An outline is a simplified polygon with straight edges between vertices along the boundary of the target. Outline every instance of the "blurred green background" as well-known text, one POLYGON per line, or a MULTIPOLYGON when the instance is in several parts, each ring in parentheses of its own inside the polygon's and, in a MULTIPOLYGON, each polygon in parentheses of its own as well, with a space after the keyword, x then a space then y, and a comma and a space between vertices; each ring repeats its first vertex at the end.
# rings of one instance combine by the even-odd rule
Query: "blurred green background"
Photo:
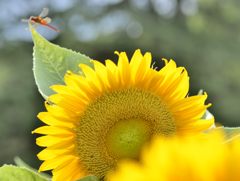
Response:
POLYGON ((13 157, 17 155, 36 168, 39 164, 35 154, 40 150, 35 144, 35 135, 31 135, 31 131, 42 123, 36 118, 37 113, 44 110, 43 101, 34 83, 32 68, 32 45, 31 37, 26 24, 21 22, 21 18, 27 18, 32 15, 38 15, 44 7, 49 7, 50 15, 53 19, 53 25, 59 28, 61 32, 57 33, 44 27, 39 27, 38 31, 49 40, 62 46, 76 50, 88 55, 94 59, 102 61, 108 58, 116 59, 117 57, 113 54, 114 50, 126 51, 130 57, 134 50, 140 48, 143 52, 151 51, 156 62, 156 66, 160 66, 159 61, 162 57, 175 59, 178 65, 185 66, 189 72, 191 84, 190 95, 196 94, 200 88, 208 92, 209 96, 208 102, 212 102, 213 106, 209 109, 215 116, 218 122, 227 126, 240 126, 239 114, 240 110, 239 102, 240 94, 240 19, 240 1, 236 0, 132 0, 125 1, 121 0, 88 0, 84 1, 70 0, 43 0, 39 1, 31 0, 0 0, 0 163, 13 163, 13 157))

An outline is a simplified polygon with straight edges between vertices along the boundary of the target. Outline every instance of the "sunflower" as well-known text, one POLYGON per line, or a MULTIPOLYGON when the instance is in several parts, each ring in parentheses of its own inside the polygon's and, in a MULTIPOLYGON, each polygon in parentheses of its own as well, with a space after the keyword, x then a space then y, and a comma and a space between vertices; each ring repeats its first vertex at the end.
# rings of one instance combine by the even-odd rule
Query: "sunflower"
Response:
POLYGON ((65 75, 64 80, 66 85, 55 85, 51 87, 56 93, 50 96, 47 102, 45 103, 47 111, 39 113, 38 118, 48 125, 35 129, 32 133, 37 133, 45 135, 36 139, 37 146, 47 147, 38 154, 38 158, 44 161, 39 169, 40 171, 53 170, 53 180, 58 180, 70 181, 75 180, 89 174, 95 175, 101 178, 110 170, 115 167, 119 159, 127 158, 138 159, 140 151, 143 145, 151 139, 153 135, 171 136, 172 135, 189 135, 204 131, 210 127, 214 122, 213 118, 208 120, 202 119, 204 113, 209 105, 204 104, 207 94, 188 97, 189 83, 189 78, 186 70, 182 67, 177 67, 173 60, 168 61, 164 59, 165 65, 162 69, 158 71, 152 68, 152 59, 150 53, 141 54, 140 50, 136 50, 132 57, 130 63, 125 52, 116 52, 119 58, 117 65, 110 60, 106 60, 104 65, 97 61, 92 61, 94 69, 84 64, 80 64, 83 75, 76 74, 69 71, 65 75))
POLYGON ((168 139, 161 137, 155 138, 150 146, 143 151, 142 156, 139 162, 130 161, 130 160, 121 161, 115 172, 111 172, 107 177, 109 181, 177 181, 189 181, 187 180, 196 181, 240 181, 240 139, 233 139, 230 143, 226 144, 224 140, 225 139, 221 131, 216 133, 212 133, 208 135, 200 135, 189 138, 180 139, 176 137, 168 139))

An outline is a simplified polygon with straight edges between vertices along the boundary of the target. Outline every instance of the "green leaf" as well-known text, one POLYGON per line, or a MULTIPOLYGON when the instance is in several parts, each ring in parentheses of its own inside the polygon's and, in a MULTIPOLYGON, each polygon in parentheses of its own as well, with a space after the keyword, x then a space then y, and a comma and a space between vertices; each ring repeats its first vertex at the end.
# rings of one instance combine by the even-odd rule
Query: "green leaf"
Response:
POLYGON ((40 175, 39 174, 29 170, 25 168, 13 166, 14 165, 2 165, 4 166, 0 167, 0 180, 3 181, 48 181, 48 180, 44 178, 40 175))
POLYGON ((59 46, 49 42, 38 33, 34 28, 29 25, 31 31, 34 44, 33 59, 33 69, 35 81, 42 96, 46 99, 50 95, 54 93, 49 87, 55 84, 64 84, 63 78, 67 70, 77 73, 79 73, 79 69, 78 65, 81 63, 86 64, 92 66, 92 63, 90 63, 90 58, 82 54, 59 46))
POLYGON ((99 179, 95 176, 87 176, 83 178, 78 180, 79 181, 99 181, 99 179))
POLYGON ((32 168, 19 157, 17 155, 15 158, 14 156, 14 161, 16 165, 20 167, 24 167, 29 169, 32 168))
MULTIPOLYGON (((22 160, 20 157, 15 157, 14 160, 15 164, 20 167, 23 167, 33 172, 37 173, 37 170, 33 168, 22 160)), ((48 180, 52 179, 51 178, 51 176, 43 172, 39 173, 40 175, 48 180)))

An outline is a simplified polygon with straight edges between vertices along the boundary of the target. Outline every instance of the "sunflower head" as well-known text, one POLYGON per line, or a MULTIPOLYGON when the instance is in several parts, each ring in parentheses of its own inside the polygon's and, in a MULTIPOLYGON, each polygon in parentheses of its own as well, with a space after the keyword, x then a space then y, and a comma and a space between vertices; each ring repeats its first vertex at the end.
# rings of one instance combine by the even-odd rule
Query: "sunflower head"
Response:
POLYGON ((177 67, 173 60, 168 61, 164 59, 165 63, 164 67, 158 71, 152 68, 152 59, 150 53, 141 54, 140 50, 136 50, 130 61, 125 52, 115 52, 119 56, 117 65, 110 60, 106 60, 104 65, 97 61, 93 60, 94 69, 81 63, 82 76, 68 71, 64 77, 65 85, 55 85, 51 88, 57 93, 49 97, 46 106, 47 111, 39 114, 38 117, 47 125, 36 129, 34 133, 45 134, 37 139, 37 144, 46 148, 38 154, 39 159, 44 161, 40 168, 40 171, 53 170, 53 179, 58 180, 74 180, 88 174, 92 174, 103 178, 106 172, 114 168, 120 159, 127 158, 138 160, 141 148, 155 135, 167 136, 196 134, 209 128, 213 123, 213 118, 210 120, 201 119, 208 106, 204 104, 207 94, 188 97, 189 82, 189 78, 186 70, 182 67, 177 67))

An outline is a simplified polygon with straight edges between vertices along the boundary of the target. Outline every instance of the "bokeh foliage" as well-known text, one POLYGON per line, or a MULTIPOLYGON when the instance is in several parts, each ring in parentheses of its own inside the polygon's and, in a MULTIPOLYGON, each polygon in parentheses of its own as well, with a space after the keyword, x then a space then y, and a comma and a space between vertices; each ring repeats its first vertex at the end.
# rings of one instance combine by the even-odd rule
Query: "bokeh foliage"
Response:
POLYGON ((221 124, 228 126, 240 126, 239 114, 240 110, 238 101, 240 96, 240 63, 239 59, 240 55, 240 2, 236 0, 221 1, 217 0, 132 0, 126 1, 116 0, 112 1, 108 0, 100 1, 95 0, 77 1, 43 1, 39 2, 23 0, 19 1, 13 1, 1 0, 0 5, 0 59, 0 143, 1 148, 0 155, 0 163, 13 163, 13 156, 18 155, 35 167, 38 163, 35 155, 37 151, 31 131, 40 124, 36 117, 37 113, 43 110, 43 100, 39 94, 33 80, 32 65, 32 44, 29 32, 25 30, 26 25, 21 23, 19 19, 33 15, 37 15, 43 7, 50 7, 52 20, 61 30, 60 34, 55 33, 50 30, 39 27, 41 33, 55 43, 83 53, 93 58, 102 61, 108 58, 117 58, 113 53, 114 50, 125 51, 131 55, 135 49, 139 48, 143 51, 151 51, 157 66, 161 66, 160 57, 173 58, 178 64, 186 67, 190 74, 191 88, 190 94, 196 94, 200 88, 207 91, 209 95, 209 100, 213 105, 210 111, 216 116, 216 120, 221 124))

